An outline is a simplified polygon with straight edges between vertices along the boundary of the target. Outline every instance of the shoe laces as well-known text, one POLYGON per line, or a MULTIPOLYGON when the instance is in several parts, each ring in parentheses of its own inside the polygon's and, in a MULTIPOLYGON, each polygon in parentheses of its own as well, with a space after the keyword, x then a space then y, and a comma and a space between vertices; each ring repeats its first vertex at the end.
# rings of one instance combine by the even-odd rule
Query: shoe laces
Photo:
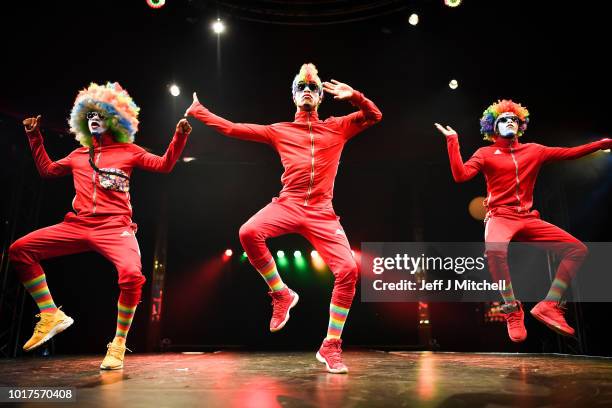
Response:
POLYGON ((521 309, 518 303, 512 304, 506 304, 502 306, 502 312, 504 312, 506 320, 509 326, 514 328, 520 325, 522 320, 521 317, 521 309))
POLYGON ((567 304, 564 302, 559 302, 554 305, 556 310, 557 310, 561 313, 564 313, 567 309, 567 304))
POLYGON ((117 358, 121 358, 122 353, 122 349, 124 348, 128 351, 132 352, 132 350, 131 350, 124 345, 116 344, 112 342, 111 342, 107 344, 107 349, 109 349, 109 352, 111 356, 117 358))
POLYGON ((521 323, 521 319, 519 311, 515 311, 515 312, 508 313, 506 319, 509 326, 514 328, 515 327, 519 326, 521 323))
MULTIPOLYGON (((43 333, 44 331, 41 329, 48 324, 51 319, 55 314, 56 313, 41 313, 43 312, 36 314, 35 317, 39 317, 40 319, 35 326, 34 332, 35 331, 43 333)), ((60 310, 63 306, 60 306, 56 309, 60 310)))
POLYGON ((274 293, 271 293, 272 300, 271 304, 273 307, 273 318, 283 318, 285 313, 286 307, 283 307, 284 298, 282 295, 278 294, 278 295, 273 292, 274 293))
POLYGON ((43 328, 48 325, 52 317, 53 316, 49 313, 40 313, 35 315, 35 317, 39 317, 41 319, 36 323, 34 331, 37 332, 43 333, 44 332, 43 328))
POLYGON ((341 341, 335 339, 327 341, 325 346, 327 359, 334 365, 339 364, 343 364, 342 357, 341 341))

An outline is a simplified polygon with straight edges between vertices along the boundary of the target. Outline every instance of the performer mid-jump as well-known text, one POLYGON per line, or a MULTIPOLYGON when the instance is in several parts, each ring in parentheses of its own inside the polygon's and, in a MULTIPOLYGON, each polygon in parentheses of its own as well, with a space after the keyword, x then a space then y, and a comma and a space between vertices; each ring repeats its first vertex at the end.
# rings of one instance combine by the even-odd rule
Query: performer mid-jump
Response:
MULTIPOLYGON (((71 325, 74 320, 57 308, 47 286, 45 274, 39 262, 44 259, 88 251, 96 251, 112 261, 118 272, 120 290, 116 331, 113 341, 108 344, 107 354, 101 365, 101 369, 119 369, 123 367, 126 337, 134 315, 145 279, 141 271, 140 253, 136 236, 136 225, 132 221, 129 181, 133 167, 164 173, 171 171, 182 152, 191 129, 186 119, 179 120, 171 143, 163 157, 149 153, 132 142, 138 127, 138 108, 127 93, 118 83, 93 84, 78 93, 69 122, 71 131, 84 147, 78 148, 61 160, 51 161, 45 150, 40 130, 40 116, 23 120, 38 172, 43 177, 56 177, 72 174, 76 193, 73 203, 74 212, 68 212, 61 223, 32 232, 13 243, 9 250, 9 257, 26 289, 40 308, 39 320, 31 337, 22 348, 26 351, 34 349, 71 325)), ((86 276, 87 271, 81 271, 74 277, 84 295, 96 287, 86 276)))
POLYGON ((536 242, 540 246, 553 251, 562 258, 547 296, 531 310, 531 315, 561 335, 572 336, 575 330, 567 324, 559 301, 587 254, 587 246, 562 229, 540 219, 538 211, 532 209, 534 187, 539 170, 543 164, 551 161, 575 159, 596 151, 612 147, 612 140, 605 139, 573 148, 548 147, 533 143, 521 144, 518 140, 526 130, 529 120, 529 110, 510 100, 502 100, 487 107, 480 121, 481 132, 492 145, 478 149, 465 164, 461 157, 457 133, 449 126, 435 125, 446 137, 451 168, 455 181, 462 182, 472 179, 479 171, 483 173, 486 180, 488 196, 484 204, 488 210, 485 222, 485 234, 486 250, 490 272, 495 280, 505 280, 507 289, 501 292, 509 336, 514 343, 524 341, 527 335, 524 324, 524 315, 521 303, 515 299, 510 278, 507 261, 508 243, 512 240, 527 242, 536 242))
POLYGON ((328 371, 334 373, 345 373, 349 371, 342 361, 341 335, 354 295, 358 272, 346 235, 332 206, 333 186, 344 144, 355 135, 381 120, 382 115, 378 108, 360 92, 343 83, 334 80, 322 83, 313 64, 304 64, 292 84, 293 101, 297 107, 294 121, 268 125, 242 124, 234 123, 215 115, 199 103, 195 92, 193 103, 185 115, 192 116, 226 136, 268 144, 278 152, 285 170, 281 180, 283 185, 280 195, 246 222, 240 229, 240 239, 251 263, 264 278, 270 289, 273 308, 270 331, 278 331, 288 322, 290 309, 298 303, 298 295, 283 283, 273 258, 265 243, 266 239, 290 233, 299 233, 309 240, 333 272, 335 280, 331 302, 329 324, 327 334, 317 354, 317 359, 325 363, 328 371), (342 117, 331 117, 325 120, 319 120, 317 109, 322 100, 324 90, 339 100, 347 100, 357 107, 358 111, 342 117))

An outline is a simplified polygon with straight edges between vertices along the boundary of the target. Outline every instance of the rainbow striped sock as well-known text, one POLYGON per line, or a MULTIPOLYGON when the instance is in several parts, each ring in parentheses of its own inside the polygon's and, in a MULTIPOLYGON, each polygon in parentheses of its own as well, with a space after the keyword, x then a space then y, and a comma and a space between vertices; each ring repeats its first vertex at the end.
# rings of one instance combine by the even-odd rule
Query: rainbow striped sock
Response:
POLYGON ((280 276, 277 270, 276 265, 273 258, 265 267, 258 271, 262 276, 266 282, 266 283, 272 291, 279 291, 285 288, 285 285, 280 276))
POLYGON ((513 291, 512 284, 510 281, 506 281, 506 286, 505 290, 502 290, 501 293, 503 299, 505 303, 512 303, 516 302, 516 299, 513 291))
POLYGON ((118 303, 118 312, 116 333, 115 337, 121 337, 126 338, 131 325, 133 320, 137 305, 131 306, 122 305, 121 303, 118 303))
POLYGON ((555 278, 551 285, 551 286, 545 298, 546 301, 560 301, 562 297, 568 286, 568 283, 558 278, 555 278))
POLYGON ((50 293, 47 283, 45 274, 44 273, 39 276, 31 280, 24 282, 23 284, 25 288, 30 294, 39 307, 41 313, 55 313, 58 309, 55 304, 50 293))
POLYGON ((327 334, 326 339, 338 339, 341 337, 342 331, 348 315, 349 308, 344 308, 330 303, 330 315, 327 334))

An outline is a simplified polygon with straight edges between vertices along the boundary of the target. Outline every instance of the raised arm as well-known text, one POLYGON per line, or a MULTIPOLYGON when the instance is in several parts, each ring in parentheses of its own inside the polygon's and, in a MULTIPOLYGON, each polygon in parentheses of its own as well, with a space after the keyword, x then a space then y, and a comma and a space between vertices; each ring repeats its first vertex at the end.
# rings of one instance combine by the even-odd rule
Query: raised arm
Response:
POLYGON ((599 150, 609 149, 612 148, 612 139, 607 138, 594 142, 574 147, 567 148, 561 147, 549 147, 543 146, 542 156, 543 162, 563 160, 570 160, 579 158, 599 150))
POLYGON ((347 84, 332 79, 331 82, 323 82, 323 89, 328 93, 334 96, 335 100, 347 100, 352 104, 359 109, 359 110, 341 118, 345 136, 349 139, 368 127, 374 125, 382 120, 382 114, 378 107, 362 93, 354 89, 347 84))
POLYGON ((40 125, 41 117, 39 114, 38 116, 25 119, 23 122, 32 152, 36 167, 41 177, 47 178, 64 176, 71 173, 70 159, 70 155, 63 158, 58 161, 52 161, 49 157, 44 147, 43 138, 40 132, 40 125))
POLYGON ((200 103, 194 91, 192 104, 185 113, 185 117, 191 116, 224 135, 244 140, 271 144, 269 126, 253 124, 238 123, 234 123, 212 113, 200 103))
POLYGON ((187 120, 182 118, 177 125, 175 134, 164 155, 160 156, 150 153, 139 147, 137 147, 137 152, 134 157, 133 166, 146 170, 155 172, 168 173, 174 168, 175 164, 183 151, 188 137, 192 129, 187 120))
POLYGON ((447 146, 451 169, 453 177, 456 182, 464 182, 473 178, 482 169, 482 158, 478 150, 468 161, 464 163, 461 154, 457 133, 449 126, 444 127, 437 123, 435 125, 441 133, 445 135, 447 143, 447 146))

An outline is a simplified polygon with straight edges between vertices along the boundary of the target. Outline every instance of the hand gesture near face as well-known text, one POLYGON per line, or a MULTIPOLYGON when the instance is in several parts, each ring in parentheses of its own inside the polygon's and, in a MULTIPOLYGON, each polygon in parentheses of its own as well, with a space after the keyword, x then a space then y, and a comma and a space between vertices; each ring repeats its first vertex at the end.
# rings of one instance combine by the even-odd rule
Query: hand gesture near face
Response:
POLYGON ((343 83, 333 79, 332 78, 331 82, 323 82, 323 87, 324 91, 330 94, 334 95, 334 99, 341 100, 346 100, 350 98, 353 94, 354 89, 347 84, 343 83))

